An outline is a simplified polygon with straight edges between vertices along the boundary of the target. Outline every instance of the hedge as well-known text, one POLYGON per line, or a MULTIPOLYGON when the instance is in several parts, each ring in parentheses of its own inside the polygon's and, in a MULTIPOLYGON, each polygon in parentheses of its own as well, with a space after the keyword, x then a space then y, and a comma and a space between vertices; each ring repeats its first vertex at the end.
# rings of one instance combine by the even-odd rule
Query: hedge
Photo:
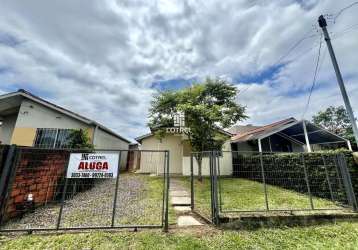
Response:
MULTIPOLYGON (((325 151, 310 153, 287 153, 265 154, 262 155, 263 164, 264 168, 265 180, 267 184, 278 186, 302 193, 308 194, 308 189, 306 179, 307 178, 312 196, 330 199, 342 203, 347 204, 347 200, 338 162, 340 156, 343 156, 347 163, 347 166, 350 173, 354 192, 358 201, 358 167, 354 160, 352 152, 344 150, 335 151, 325 151), (330 186, 332 191, 330 193, 330 186)), ((233 156, 233 176, 262 182, 263 180, 259 154, 250 155, 248 154, 238 154, 233 156)))

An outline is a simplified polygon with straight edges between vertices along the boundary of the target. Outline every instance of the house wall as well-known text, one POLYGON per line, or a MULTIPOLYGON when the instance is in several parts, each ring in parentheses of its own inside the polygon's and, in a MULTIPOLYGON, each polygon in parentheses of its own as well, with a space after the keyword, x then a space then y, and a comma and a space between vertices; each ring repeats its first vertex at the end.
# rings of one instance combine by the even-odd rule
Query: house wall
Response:
MULTIPOLYGON (((129 147, 129 143, 115 136, 110 134, 103 130, 99 128, 96 128, 94 134, 94 140, 93 138, 95 148, 98 149, 109 149, 124 150, 128 150, 129 147)), ((126 167, 127 162, 128 152, 122 150, 121 155, 121 169, 125 169, 126 167)))
POLYGON ((103 130, 99 128, 95 130, 94 137, 94 144, 95 148, 114 149, 123 149, 127 150, 129 147, 129 143, 115 136, 110 134, 103 130))
MULTIPOLYGON (((231 143, 229 139, 228 141, 223 144, 222 151, 223 151, 222 156, 219 157, 220 175, 223 176, 228 176, 232 175, 233 170, 232 159, 231 143)), ((183 157, 183 176, 187 176, 191 175, 190 162, 190 157, 183 157)), ((203 157, 202 162, 202 175, 207 176, 211 175, 210 174, 209 161, 209 157, 203 157)), ((198 175, 198 164, 194 157, 193 162, 193 169, 194 175, 198 175)))
POLYGON ((90 126, 82 122, 39 104, 27 99, 24 99, 21 104, 17 120, 12 135, 11 140, 11 144, 15 144, 25 146, 32 146, 36 135, 36 128, 49 128, 72 129, 90 129, 90 126))
POLYGON ((17 114, 13 114, 15 115, 3 116, 3 117, 1 129, 0 140, 2 143, 3 144, 10 144, 11 142, 11 138, 13 131, 14 130, 17 118, 17 114))
MULTIPOLYGON (((183 146, 182 139, 182 135, 175 135, 167 134, 163 139, 159 140, 153 136, 151 136, 142 140, 141 149, 144 150, 169 150, 170 158, 169 157, 170 173, 173 174, 182 174, 183 146)), ((137 172, 145 173, 163 174, 164 156, 164 152, 141 152, 140 166, 140 170, 137 172)))

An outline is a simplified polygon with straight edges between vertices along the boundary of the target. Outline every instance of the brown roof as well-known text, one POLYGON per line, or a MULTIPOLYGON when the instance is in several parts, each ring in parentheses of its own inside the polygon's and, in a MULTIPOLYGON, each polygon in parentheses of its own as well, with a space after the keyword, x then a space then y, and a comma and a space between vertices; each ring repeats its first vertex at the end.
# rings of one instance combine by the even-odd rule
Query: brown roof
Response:
POLYGON ((248 131, 261 127, 262 126, 254 126, 251 124, 247 124, 249 125, 235 125, 228 129, 226 130, 229 132, 235 135, 247 132, 248 131))
POLYGON ((254 128, 250 130, 236 135, 231 138, 231 141, 236 142, 248 141, 249 140, 256 139, 261 135, 274 130, 282 126, 292 123, 297 122, 296 118, 291 117, 290 118, 279 121, 263 126, 256 128, 254 128))

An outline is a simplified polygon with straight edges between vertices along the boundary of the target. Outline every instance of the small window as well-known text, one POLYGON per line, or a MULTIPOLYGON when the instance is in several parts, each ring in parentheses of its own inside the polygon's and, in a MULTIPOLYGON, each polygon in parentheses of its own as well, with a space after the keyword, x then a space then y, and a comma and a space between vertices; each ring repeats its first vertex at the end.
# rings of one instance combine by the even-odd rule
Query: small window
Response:
POLYGON ((47 148, 66 148, 68 144, 68 138, 71 131, 71 129, 63 129, 43 128, 38 128, 37 131, 34 144, 34 147, 47 148))

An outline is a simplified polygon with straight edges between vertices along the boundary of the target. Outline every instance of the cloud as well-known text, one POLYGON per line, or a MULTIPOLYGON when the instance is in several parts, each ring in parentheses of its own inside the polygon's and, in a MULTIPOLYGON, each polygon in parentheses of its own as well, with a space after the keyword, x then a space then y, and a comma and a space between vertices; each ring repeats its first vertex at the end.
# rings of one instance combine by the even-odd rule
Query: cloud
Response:
MULTIPOLYGON (((312 81, 320 36, 313 26, 320 14, 334 13, 351 2, 347 1, 312 0, 308 1, 267 1, 263 0, 193 1, 146 1, 142 0, 120 1, 113 0, 99 1, 54 1, 38 0, 29 2, 16 0, 3 0, 0 12, 0 92, 7 92, 22 88, 28 89, 58 104, 94 119, 129 138, 133 138, 146 132, 147 112, 151 98, 156 89, 174 89, 184 86, 193 79, 200 80, 208 76, 225 78, 236 84, 240 90, 251 86, 239 95, 238 101, 246 106, 250 118, 247 122, 262 124, 290 116, 301 117, 312 81), (315 35, 303 41, 282 61, 278 61, 302 36, 315 35)), ((347 10, 335 24, 329 22, 329 28, 336 36, 333 41, 339 63, 346 80, 347 87, 354 109, 358 110, 358 74, 356 70, 358 59, 356 55, 358 32, 351 26, 358 22, 354 10, 347 10), (339 34, 348 27, 347 33, 339 34)), ((313 113, 330 105, 338 105, 342 102, 328 54, 324 53, 316 88, 307 115, 308 119, 313 113)), ((322 53, 326 48, 323 40, 322 53)))

